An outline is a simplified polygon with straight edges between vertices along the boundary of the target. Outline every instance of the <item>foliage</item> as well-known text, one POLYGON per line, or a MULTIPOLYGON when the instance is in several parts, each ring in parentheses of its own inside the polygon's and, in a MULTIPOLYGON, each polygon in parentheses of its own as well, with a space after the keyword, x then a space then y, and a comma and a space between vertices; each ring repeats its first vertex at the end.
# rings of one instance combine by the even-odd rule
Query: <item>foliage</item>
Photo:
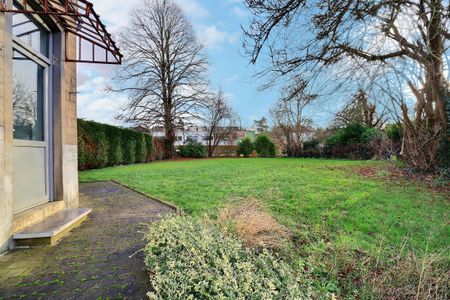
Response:
POLYGON ((256 151, 259 156, 265 158, 270 157, 274 157, 276 154, 275 145, 267 135, 262 134, 257 136, 254 145, 256 151))
POLYGON ((375 128, 368 127, 361 123, 351 123, 339 130, 327 139, 323 153, 324 157, 329 158, 361 159, 365 160, 374 157, 374 150, 371 144, 374 141, 382 138, 382 133, 375 128))
POLYGON ((255 149, 255 146, 252 140, 248 137, 242 139, 239 143, 237 152, 238 156, 242 155, 247 158, 252 154, 255 149))
POLYGON ((264 133, 268 132, 269 128, 268 121, 266 117, 262 117, 261 119, 255 120, 253 122, 253 127, 256 129, 257 133, 264 133))
POLYGON ((363 144, 350 144, 346 145, 340 145, 326 146, 322 153, 323 157, 331 159, 334 158, 342 159, 359 160, 368 160, 374 157, 374 152, 371 145, 363 144))
POLYGON ((439 152, 438 163, 438 171, 443 180, 447 179, 447 181, 450 180, 450 139, 446 138, 444 134, 443 134, 441 138, 440 145, 438 152, 439 152))
POLYGON ((402 137, 402 131, 401 127, 397 124, 393 123, 395 124, 388 124, 385 129, 386 134, 389 139, 393 141, 400 141, 402 137))
POLYGON ((184 158, 203 158, 207 156, 207 154, 205 148, 201 143, 188 139, 187 143, 184 145, 179 147, 179 155, 184 158))
POLYGON ((103 129, 103 124, 82 120, 78 120, 78 161, 79 169, 83 169, 104 168, 108 163, 108 149, 107 138, 103 129))
POLYGON ((310 150, 317 149, 319 145, 320 142, 316 139, 310 139, 312 140, 308 140, 303 143, 303 150, 310 150))
POLYGON ((78 161, 79 169, 83 170, 101 168, 108 166, 112 166, 147 162, 153 148, 152 138, 150 135, 127 129, 120 128, 105 124, 78 119, 78 161))
POLYGON ((410 249, 421 250, 446 247, 450 242, 448 231, 448 194, 431 192, 419 182, 410 182, 388 178, 378 179, 358 176, 359 171, 364 168, 369 168, 382 171, 388 169, 390 164, 383 161, 355 161, 312 159, 264 159, 256 158, 251 160, 241 159, 223 159, 170 162, 95 170, 80 173, 80 181, 103 180, 114 179, 140 191, 175 204, 187 212, 195 216, 201 216, 205 213, 218 210, 234 198, 239 197, 244 199, 250 197, 261 199, 273 217, 291 230, 308 226, 322 229, 339 244, 371 253, 376 253, 378 247, 377 240, 378 234, 389 231, 385 239, 386 247, 393 245, 399 248, 407 236, 410 249), (434 240, 427 245, 430 232, 434 232, 434 240))
POLYGON ((178 217, 165 218, 151 226, 150 231, 146 236, 147 244, 144 250, 146 264, 151 273, 153 291, 148 293, 149 299, 296 299, 311 299, 311 283, 295 272, 292 267, 267 251, 263 251, 257 254, 245 248, 237 237, 221 232, 214 224, 202 222, 190 217, 178 217))
POLYGON ((337 130, 337 132, 331 136, 326 140, 326 145, 329 146, 339 145, 360 144, 364 144, 370 141, 370 140, 374 135, 373 129, 367 127, 361 123, 350 123, 345 127, 341 129, 337 130))

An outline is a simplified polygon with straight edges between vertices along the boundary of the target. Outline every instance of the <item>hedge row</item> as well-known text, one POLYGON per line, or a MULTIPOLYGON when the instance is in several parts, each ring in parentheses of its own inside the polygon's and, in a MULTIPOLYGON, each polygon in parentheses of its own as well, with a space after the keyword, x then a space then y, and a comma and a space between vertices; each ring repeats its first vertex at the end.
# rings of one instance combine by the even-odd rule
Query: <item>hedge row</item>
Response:
POLYGON ((135 131, 116 127, 91 121, 87 121, 78 119, 78 165, 80 170, 95 169, 110 166, 123 165, 148 162, 153 150, 153 145, 152 136, 150 135, 135 131))
POLYGON ((367 160, 372 159, 375 155, 374 151, 370 145, 362 144, 352 144, 348 145, 342 145, 326 146, 323 149, 315 148, 304 150, 295 157, 308 158, 315 158, 338 159, 361 160, 367 160))

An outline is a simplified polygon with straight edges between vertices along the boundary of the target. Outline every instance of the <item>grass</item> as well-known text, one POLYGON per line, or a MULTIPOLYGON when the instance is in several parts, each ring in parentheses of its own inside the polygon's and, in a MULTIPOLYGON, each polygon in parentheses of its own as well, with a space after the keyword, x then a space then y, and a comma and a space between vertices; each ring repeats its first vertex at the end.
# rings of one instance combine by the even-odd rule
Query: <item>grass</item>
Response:
POLYGON ((211 160, 173 161, 86 171, 80 173, 80 181, 85 182, 101 180, 116 180, 142 192, 172 203, 196 216, 206 213, 213 213, 236 197, 254 197, 263 201, 276 219, 283 224, 291 228, 306 226, 317 232, 327 232, 335 244, 376 253, 379 246, 379 240, 384 240, 384 247, 400 248, 406 237, 409 247, 416 251, 444 249, 450 244, 449 213, 449 196, 444 194, 433 192, 420 184, 392 182, 361 177, 357 171, 361 167, 377 167, 382 173, 387 163, 371 161, 367 162, 306 159, 216 159, 211 160))

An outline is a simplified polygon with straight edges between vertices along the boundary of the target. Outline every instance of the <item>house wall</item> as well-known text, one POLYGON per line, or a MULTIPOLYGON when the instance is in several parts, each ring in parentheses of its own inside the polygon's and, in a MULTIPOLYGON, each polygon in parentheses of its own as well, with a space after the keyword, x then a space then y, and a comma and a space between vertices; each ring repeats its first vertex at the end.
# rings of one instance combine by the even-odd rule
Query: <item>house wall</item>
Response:
MULTIPOLYGON (((79 206, 78 194, 77 147, 76 84, 76 64, 65 62, 65 35, 61 33, 53 33, 53 50, 51 88, 52 95, 50 105, 53 119, 52 130, 52 143, 53 167, 50 171, 53 176, 53 195, 54 201, 18 214, 13 215, 13 161, 12 157, 13 149, 12 67, 11 13, 0 13, 0 253, 13 247, 12 236, 14 232, 39 221, 51 214, 65 208, 75 208, 79 206)), ((68 44, 70 51, 75 52, 76 48, 75 38, 71 38, 68 44)))
POLYGON ((12 195, 13 191, 12 178, 12 143, 13 139, 12 122, 12 59, 12 48, 10 30, 11 16, 0 13, 0 253, 7 249, 10 241, 11 229, 13 217, 13 210, 12 195))
MULTIPOLYGON (((79 206, 78 195, 78 172, 77 149, 77 113, 76 90, 77 86, 76 79, 76 63, 68 63, 60 60, 54 67, 54 82, 59 81, 55 85, 54 90, 55 90, 53 118, 54 126, 54 143, 53 141, 55 155, 54 162, 54 178, 55 200, 64 200, 67 208, 75 208, 79 206)), ((55 45, 54 50, 58 52, 59 57, 65 58, 65 35, 60 33, 54 39, 55 45)), ((76 45, 75 39, 72 35, 67 44, 72 57, 75 57, 76 45)))

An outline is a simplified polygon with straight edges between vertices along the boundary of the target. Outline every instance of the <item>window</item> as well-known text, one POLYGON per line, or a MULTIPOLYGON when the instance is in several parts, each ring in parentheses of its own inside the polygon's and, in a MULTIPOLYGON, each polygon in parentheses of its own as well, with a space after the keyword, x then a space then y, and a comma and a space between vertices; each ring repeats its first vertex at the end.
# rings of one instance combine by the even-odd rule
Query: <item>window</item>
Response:
MULTIPOLYGON (((13 23, 12 27, 13 31, 13 35, 21 41, 35 50, 40 53, 47 57, 49 56, 49 35, 47 31, 39 24, 28 16, 24 14, 13 14, 13 23)), ((15 6, 16 9, 20 9, 16 5, 15 6)))
POLYGON ((13 56, 13 113, 14 139, 21 140, 44 141, 44 79, 45 69, 19 52, 14 49, 13 56))

